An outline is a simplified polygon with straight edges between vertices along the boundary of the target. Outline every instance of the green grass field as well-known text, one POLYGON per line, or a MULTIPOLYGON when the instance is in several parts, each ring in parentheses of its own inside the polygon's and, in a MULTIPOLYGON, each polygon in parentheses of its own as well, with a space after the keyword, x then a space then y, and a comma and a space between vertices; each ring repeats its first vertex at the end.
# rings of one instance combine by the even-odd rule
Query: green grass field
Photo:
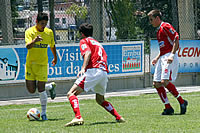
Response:
POLYGON ((135 132, 144 133, 184 133, 196 133, 200 132, 200 108, 199 104, 200 98, 200 92, 196 93, 185 93, 181 95, 189 101, 188 111, 186 115, 179 115, 179 105, 175 98, 170 94, 168 92, 168 97, 171 103, 175 110, 175 115, 169 116, 164 116, 160 115, 164 107, 159 98, 157 94, 149 94, 137 96, 121 97, 113 97, 106 99, 111 102, 117 111, 126 119, 126 123, 116 123, 115 118, 103 109, 103 108, 96 104, 95 100, 80 100, 80 108, 82 116, 85 122, 85 124, 81 126, 68 127, 64 127, 64 124, 70 121, 74 118, 74 114, 69 103, 68 102, 62 103, 48 103, 47 112, 48 117, 49 121, 29 121, 26 117, 26 113, 30 108, 35 107, 41 110, 40 105, 36 104, 32 105, 18 105, 0 106, 0 132, 3 133, 61 133, 65 132, 66 133, 131 133, 135 132))

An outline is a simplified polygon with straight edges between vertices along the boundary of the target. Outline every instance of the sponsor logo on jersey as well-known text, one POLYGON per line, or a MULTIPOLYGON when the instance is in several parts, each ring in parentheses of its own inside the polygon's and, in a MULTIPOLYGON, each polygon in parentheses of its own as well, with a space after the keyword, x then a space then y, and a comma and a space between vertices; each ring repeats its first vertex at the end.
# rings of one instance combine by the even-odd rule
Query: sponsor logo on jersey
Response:
POLYGON ((175 30, 171 28, 169 30, 173 35, 175 32, 175 30))
POLYGON ((164 41, 160 41, 159 44, 159 46, 160 48, 165 46, 164 41))
POLYGON ((48 44, 43 44, 39 43, 41 44, 34 44, 33 47, 36 48, 47 48, 48 46, 48 44))
POLYGON ((82 50, 84 50, 88 47, 87 46, 86 44, 82 44, 81 47, 82 50))

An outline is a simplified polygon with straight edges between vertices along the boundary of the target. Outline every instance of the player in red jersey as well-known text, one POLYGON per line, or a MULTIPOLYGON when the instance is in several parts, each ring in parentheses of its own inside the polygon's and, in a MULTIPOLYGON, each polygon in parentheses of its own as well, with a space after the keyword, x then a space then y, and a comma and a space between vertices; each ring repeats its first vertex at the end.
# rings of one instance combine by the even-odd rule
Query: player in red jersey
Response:
POLYGON ((157 34, 157 39, 159 44, 160 50, 159 54, 153 59, 152 64, 155 65, 155 70, 153 82, 154 87, 156 88, 159 95, 162 101, 165 105, 165 108, 161 115, 170 115, 174 114, 174 110, 170 104, 167 97, 167 92, 166 94, 165 88, 167 88, 172 95, 177 98, 180 104, 180 114, 185 114, 187 108, 188 102, 181 97, 174 84, 173 84, 169 81, 175 81, 178 71, 178 56, 176 51, 178 50, 179 46, 179 36, 178 34, 172 26, 171 24, 162 21, 161 17, 163 16, 159 10, 153 10, 148 13, 149 19, 150 22, 153 27, 158 27, 157 34))
POLYGON ((81 70, 77 75, 78 79, 77 79, 72 87, 67 94, 68 99, 75 114, 75 118, 70 122, 64 125, 67 126, 82 125, 84 122, 79 109, 79 103, 77 97, 80 93, 84 91, 87 92, 91 90, 96 93, 96 102, 104 108, 109 112, 115 117, 117 122, 125 122, 124 118, 120 116, 113 106, 112 105, 112 104, 105 100, 104 95, 106 91, 108 79, 107 78, 108 69, 107 66, 107 55, 104 49, 100 43, 96 40, 92 38, 93 31, 93 27, 92 25, 87 23, 84 23, 80 25, 79 30, 83 38, 80 42, 80 50, 84 60, 81 70))

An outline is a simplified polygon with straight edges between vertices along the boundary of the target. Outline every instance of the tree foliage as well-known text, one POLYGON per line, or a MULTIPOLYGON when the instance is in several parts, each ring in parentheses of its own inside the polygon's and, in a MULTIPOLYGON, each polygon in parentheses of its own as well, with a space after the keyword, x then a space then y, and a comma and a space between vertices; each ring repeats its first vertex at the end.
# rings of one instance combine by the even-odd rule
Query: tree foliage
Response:
POLYGON ((78 18, 85 19, 86 18, 88 13, 87 8, 86 6, 80 6, 77 4, 73 3, 66 11, 66 14, 71 14, 77 17, 78 18))
POLYGON ((17 12, 16 0, 11 0, 11 15, 14 19, 14 17, 18 17, 19 16, 17 12))
POLYGON ((108 16, 109 14, 112 19, 113 25, 113 27, 115 27, 117 31, 116 32, 117 39, 136 39, 137 37, 137 32, 141 30, 140 29, 137 25, 136 22, 136 17, 134 14, 134 13, 136 10, 134 5, 134 1, 130 0, 106 0, 105 5, 107 12, 108 16))
POLYGON ((149 37, 154 38, 156 38, 156 28, 154 28, 150 25, 149 20, 147 15, 148 13, 149 12, 154 9, 157 9, 161 11, 163 18, 162 16, 163 21, 168 21, 166 22, 172 23, 172 13, 171 0, 141 0, 141 11, 145 12, 147 16, 139 18, 140 23, 140 27, 144 30, 144 34, 149 37))
POLYGON ((152 27, 149 22, 149 19, 147 15, 151 10, 156 9, 160 10, 162 13, 162 19, 170 23, 172 22, 172 13, 171 0, 141 0, 141 6, 139 10, 143 12, 143 15, 139 16, 138 15, 137 22, 138 23, 140 28, 142 29, 143 33, 143 38, 145 42, 145 53, 149 53, 150 51, 150 39, 155 38, 156 40, 156 28, 152 27))
POLYGON ((19 15, 17 11, 16 0, 11 0, 11 13, 12 21, 13 31, 15 34, 16 30, 15 32, 14 27, 16 27, 17 22, 16 17, 20 16, 19 15))

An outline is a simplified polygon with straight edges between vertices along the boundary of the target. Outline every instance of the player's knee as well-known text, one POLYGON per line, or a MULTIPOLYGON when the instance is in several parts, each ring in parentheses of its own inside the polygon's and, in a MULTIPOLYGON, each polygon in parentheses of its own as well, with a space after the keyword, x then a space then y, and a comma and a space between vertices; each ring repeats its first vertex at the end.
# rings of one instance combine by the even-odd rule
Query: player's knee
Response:
POLYGON ((166 87, 169 83, 169 81, 167 80, 163 80, 162 79, 161 84, 166 87))
POLYGON ((153 87, 155 88, 159 88, 159 83, 157 82, 153 82, 153 87))
POLYGON ((161 84, 163 84, 164 86, 165 82, 164 79, 163 81, 162 79, 161 84))
POLYGON ((40 92, 40 93, 45 91, 44 87, 43 89, 39 88, 38 87, 38 92, 40 92))
POLYGON ((102 105, 103 101, 99 99, 96 99, 96 102, 100 105, 102 105))
POLYGON ((156 88, 156 84, 157 83, 153 82, 153 87, 156 88))
POLYGON ((102 104, 105 100, 104 96, 99 94, 96 94, 96 101, 99 105, 103 105, 102 104))
POLYGON ((154 88, 158 88, 162 86, 162 83, 160 82, 153 82, 153 84, 154 88))
POLYGON ((36 89, 34 88, 28 88, 26 89, 30 92, 28 93, 32 93, 32 94, 36 92, 36 89))
POLYGON ((100 105, 102 105, 102 103, 106 100, 103 98, 96 98, 96 102, 100 105))
POLYGON ((67 98, 71 97, 73 94, 74 93, 68 92, 67 94, 67 98))
POLYGON ((26 81, 26 87, 29 93, 35 93, 36 89, 36 83, 34 82, 26 81))

